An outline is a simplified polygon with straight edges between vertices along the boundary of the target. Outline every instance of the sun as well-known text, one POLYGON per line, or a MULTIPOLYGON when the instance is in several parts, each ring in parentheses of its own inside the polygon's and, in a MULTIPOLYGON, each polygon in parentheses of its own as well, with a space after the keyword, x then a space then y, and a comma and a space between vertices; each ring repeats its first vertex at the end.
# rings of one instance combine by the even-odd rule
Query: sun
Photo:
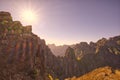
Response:
POLYGON ((35 11, 26 9, 27 10, 24 10, 21 12, 22 22, 26 24, 32 25, 36 23, 34 22, 37 22, 37 13, 36 15, 35 11))
POLYGON ((35 20, 35 15, 32 11, 26 10, 25 10, 22 15, 24 20, 29 21, 31 22, 35 20))

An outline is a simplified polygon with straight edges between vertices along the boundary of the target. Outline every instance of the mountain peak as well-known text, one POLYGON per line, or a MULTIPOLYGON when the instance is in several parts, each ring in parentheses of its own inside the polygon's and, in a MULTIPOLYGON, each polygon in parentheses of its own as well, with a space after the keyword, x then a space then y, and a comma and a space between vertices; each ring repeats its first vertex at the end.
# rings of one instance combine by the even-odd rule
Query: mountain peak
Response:
POLYGON ((11 35, 15 34, 20 35, 31 35, 32 33, 32 26, 31 25, 23 26, 20 21, 13 21, 10 13, 8 12, 2 12, 4 11, 0 12, 0 26, 1 30, 0 28, 0 33, 4 35, 11 35))
POLYGON ((10 13, 8 12, 0 11, 0 21, 12 21, 12 18, 10 13))
POLYGON ((66 49, 65 57, 68 58, 74 59, 75 57, 75 53, 73 48, 69 47, 66 49))
POLYGON ((0 75, 0 79, 8 80, 12 79, 13 80, 18 80, 16 79, 23 80, 45 80, 45 75, 44 55, 48 49, 45 43, 36 35, 32 33, 32 27, 31 25, 25 26, 22 25, 20 21, 13 21, 10 13, 8 12, 2 12, 4 11, 0 12, 0 45, 0 71, 1 71, 0 75), (10 73, 9 75, 7 74, 10 73), (8 76, 5 76, 6 75, 8 76), (11 77, 13 78, 10 78, 11 77))

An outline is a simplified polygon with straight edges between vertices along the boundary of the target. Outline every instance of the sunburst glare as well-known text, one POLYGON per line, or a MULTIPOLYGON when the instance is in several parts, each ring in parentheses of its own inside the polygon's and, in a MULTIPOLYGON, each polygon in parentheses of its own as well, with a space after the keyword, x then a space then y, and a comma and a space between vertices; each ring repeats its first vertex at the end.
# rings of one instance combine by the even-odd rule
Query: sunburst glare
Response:
POLYGON ((37 20, 37 15, 34 11, 30 9, 31 10, 25 9, 27 10, 23 10, 21 13, 21 15, 22 21, 28 24, 35 24, 35 23, 37 20))

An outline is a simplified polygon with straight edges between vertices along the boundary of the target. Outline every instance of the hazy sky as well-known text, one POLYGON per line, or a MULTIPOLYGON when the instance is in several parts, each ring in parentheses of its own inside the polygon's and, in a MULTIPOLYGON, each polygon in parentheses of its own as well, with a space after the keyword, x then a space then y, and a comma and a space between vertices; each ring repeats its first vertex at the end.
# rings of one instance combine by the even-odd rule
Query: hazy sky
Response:
POLYGON ((91 42, 89 41, 94 41, 94 42, 103 37, 107 37, 106 38, 114 36, 120 35, 120 0, 0 0, 0 11, 2 10, 11 12, 12 15, 14 20, 18 20, 22 22, 24 26, 25 25, 28 25, 22 21, 20 14, 23 11, 20 9, 28 10, 26 9, 31 9, 35 12, 38 17, 38 19, 35 24, 30 23, 32 26, 33 24, 33 32, 42 38, 46 40, 47 43, 54 43, 58 45, 61 44, 71 44, 78 43, 82 41, 91 42))

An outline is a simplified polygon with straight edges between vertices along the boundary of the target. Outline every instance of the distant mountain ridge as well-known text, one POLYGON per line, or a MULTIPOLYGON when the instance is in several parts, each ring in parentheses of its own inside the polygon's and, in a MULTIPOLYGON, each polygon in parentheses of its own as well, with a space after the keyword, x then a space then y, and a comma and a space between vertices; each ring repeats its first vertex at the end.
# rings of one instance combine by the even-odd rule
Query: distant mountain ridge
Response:
MULTIPOLYGON (((86 42, 81 42, 76 44, 70 45, 63 45, 57 46, 54 44, 48 44, 48 46, 51 50, 54 55, 57 56, 65 56, 66 49, 69 47, 70 47, 74 48, 75 52, 75 55, 78 57, 83 54, 86 55, 84 54, 96 53, 97 53, 97 52, 99 48, 99 47, 103 45, 103 47, 107 40, 108 42, 110 40, 115 37, 110 37, 108 40, 105 38, 103 38, 99 40, 96 42, 92 42, 92 40, 89 44, 86 42)), ((117 43, 119 43, 118 41, 117 43)))
POLYGON ((100 67, 109 66, 113 68, 120 68, 120 62, 119 64, 120 60, 120 36, 114 36, 116 37, 112 37, 108 39, 104 38, 103 38, 99 40, 95 43, 94 42, 90 42, 90 44, 86 43, 87 42, 82 42, 71 47, 68 47, 66 50, 65 54, 64 55, 66 56, 61 57, 57 57, 53 65, 55 66, 53 67, 55 68, 51 69, 54 73, 54 74, 58 74, 56 76, 61 80, 62 80, 68 77, 79 76, 83 75, 91 71, 100 67), (57 60, 57 64, 56 62, 57 60), (65 75, 62 75, 63 74, 65 75))
POLYGON ((69 45, 65 45, 57 46, 54 44, 48 44, 48 46, 51 50, 54 55, 57 56, 64 56, 65 54, 66 49, 70 46, 69 45))

